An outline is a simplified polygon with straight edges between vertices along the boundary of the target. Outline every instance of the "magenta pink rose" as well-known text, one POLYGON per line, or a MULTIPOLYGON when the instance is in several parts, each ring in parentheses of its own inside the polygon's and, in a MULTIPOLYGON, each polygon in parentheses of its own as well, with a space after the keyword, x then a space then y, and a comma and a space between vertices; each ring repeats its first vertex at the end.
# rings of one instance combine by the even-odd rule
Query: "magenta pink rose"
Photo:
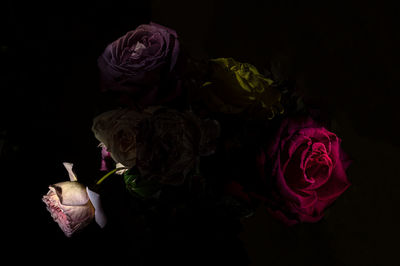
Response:
POLYGON ((267 155, 273 163, 272 171, 273 201, 274 203, 269 210, 277 218, 289 225, 295 224, 299 222, 318 222, 323 216, 323 211, 337 199, 350 185, 345 171, 349 164, 340 146, 341 140, 333 133, 318 125, 311 119, 286 119, 281 126, 275 140, 267 151, 267 155))
POLYGON ((178 37, 175 31, 166 27, 153 23, 140 25, 134 30, 128 32, 123 36, 108 45, 103 53, 98 59, 98 66, 100 70, 103 91, 116 91, 129 96, 130 100, 137 104, 145 106, 163 103, 171 100, 180 94, 180 87, 174 76, 174 72, 180 50, 179 45, 178 37))

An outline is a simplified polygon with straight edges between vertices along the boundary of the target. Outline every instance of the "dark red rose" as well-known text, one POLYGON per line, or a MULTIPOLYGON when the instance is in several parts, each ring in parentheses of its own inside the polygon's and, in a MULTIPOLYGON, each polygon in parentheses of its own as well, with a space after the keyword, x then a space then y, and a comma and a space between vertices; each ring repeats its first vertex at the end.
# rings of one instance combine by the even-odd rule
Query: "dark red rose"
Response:
POLYGON ((144 106, 159 104, 173 99, 180 94, 180 84, 173 78, 171 73, 173 72, 177 62, 180 49, 177 35, 175 31, 166 27, 153 23, 140 25, 134 30, 127 33, 107 46, 104 52, 98 59, 98 66, 100 70, 103 91, 116 91, 129 96, 134 103, 144 106))
POLYGON ((350 185, 345 171, 349 164, 340 146, 341 140, 333 133, 318 125, 312 120, 308 118, 303 120, 288 119, 284 120, 274 142, 267 151, 267 155, 273 163, 272 173, 273 195, 274 206, 269 209, 274 216, 289 225, 295 224, 299 222, 318 222, 323 216, 323 211, 337 199, 350 185))

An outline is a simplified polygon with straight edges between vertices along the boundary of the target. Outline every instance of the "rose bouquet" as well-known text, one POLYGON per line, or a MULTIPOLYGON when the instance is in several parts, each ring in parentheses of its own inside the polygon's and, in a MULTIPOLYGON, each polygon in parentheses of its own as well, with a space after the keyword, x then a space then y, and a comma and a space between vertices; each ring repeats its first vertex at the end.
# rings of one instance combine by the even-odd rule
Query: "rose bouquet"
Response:
MULTIPOLYGON (((317 222, 323 218, 324 212, 351 185, 345 173, 350 161, 340 146, 341 139, 326 126, 316 122, 296 93, 295 88, 286 86, 275 76, 267 72, 263 73, 253 64, 239 62, 232 58, 214 58, 203 60, 196 60, 180 53, 180 46, 177 32, 167 27, 151 23, 141 25, 108 45, 98 59, 101 81, 101 89, 113 107, 102 111, 93 118, 92 130, 101 150, 101 171, 110 171, 103 177, 94 181, 95 187, 107 186, 107 178, 122 178, 126 190, 140 207, 132 211, 134 216, 137 209, 156 211, 160 215, 166 215, 175 221, 183 213, 187 213, 195 206, 205 205, 234 219, 251 216, 261 202, 270 215, 288 226, 305 222, 317 222), (109 98, 110 91, 118 97, 109 98)), ((71 168, 68 167, 71 181, 50 185, 50 191, 42 198, 52 216, 68 237, 82 229, 94 220, 101 226, 105 225, 105 214, 100 203, 99 194, 77 182, 71 168)))

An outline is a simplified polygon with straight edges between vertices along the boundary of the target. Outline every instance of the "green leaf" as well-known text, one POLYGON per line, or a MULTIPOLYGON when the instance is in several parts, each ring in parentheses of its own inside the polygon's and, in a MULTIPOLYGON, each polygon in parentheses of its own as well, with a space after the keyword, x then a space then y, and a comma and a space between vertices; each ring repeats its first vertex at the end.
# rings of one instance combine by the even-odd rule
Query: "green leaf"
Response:
POLYGON ((142 179, 142 178, 139 171, 135 168, 131 168, 131 169, 124 173, 124 180, 127 188, 129 192, 133 194, 143 198, 147 198, 152 196, 157 192, 158 192, 160 188, 160 184, 159 183, 155 181, 142 179))

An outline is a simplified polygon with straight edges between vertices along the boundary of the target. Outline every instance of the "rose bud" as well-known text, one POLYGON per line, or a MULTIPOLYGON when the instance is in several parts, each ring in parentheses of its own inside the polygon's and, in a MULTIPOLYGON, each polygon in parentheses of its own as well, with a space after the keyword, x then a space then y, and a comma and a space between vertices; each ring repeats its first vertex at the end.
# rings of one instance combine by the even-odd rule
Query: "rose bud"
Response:
POLYGON ((49 191, 42 199, 55 222, 57 222, 59 226, 67 237, 71 237, 76 232, 87 226, 97 215, 96 222, 102 227, 105 225, 106 221, 105 217, 102 211, 99 199, 98 194, 91 191, 77 181, 76 175, 72 172, 72 164, 64 163, 64 165, 67 169, 71 181, 60 182, 49 186, 49 191), (94 198, 93 205, 90 198, 94 198))
POLYGON ((110 152, 107 151, 107 147, 102 143, 101 144, 100 142, 99 147, 101 147, 101 164, 100 171, 109 171, 109 165, 112 160, 110 152))

